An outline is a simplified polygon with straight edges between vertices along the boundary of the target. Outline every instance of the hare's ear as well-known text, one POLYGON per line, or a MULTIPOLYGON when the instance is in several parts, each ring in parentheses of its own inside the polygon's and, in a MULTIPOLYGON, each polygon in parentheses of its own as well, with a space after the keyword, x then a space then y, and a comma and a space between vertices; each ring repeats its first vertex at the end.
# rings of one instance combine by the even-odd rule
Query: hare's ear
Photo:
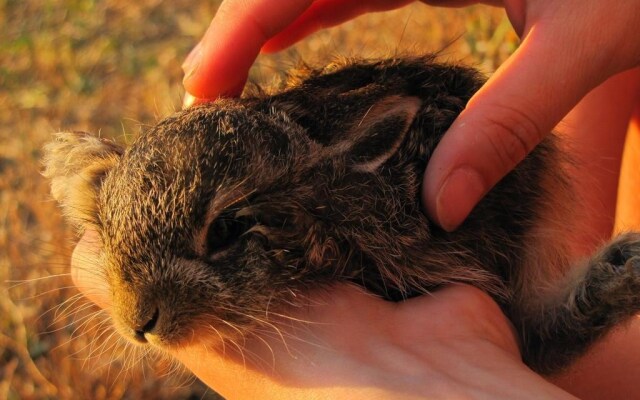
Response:
POLYGON ((399 96, 394 95, 382 99, 369 108, 365 114, 358 119, 341 144, 348 157, 352 160, 356 168, 363 171, 374 171, 396 152, 405 138, 421 106, 421 101, 417 97, 399 96))
POLYGON ((62 207, 65 216, 77 229, 80 234, 88 227, 99 229, 97 200, 102 182, 108 171, 118 163, 123 153, 123 149, 114 143, 83 132, 63 132, 56 135, 55 140, 45 146, 44 163, 45 168, 43 175, 51 180, 51 186, 52 194, 62 207))

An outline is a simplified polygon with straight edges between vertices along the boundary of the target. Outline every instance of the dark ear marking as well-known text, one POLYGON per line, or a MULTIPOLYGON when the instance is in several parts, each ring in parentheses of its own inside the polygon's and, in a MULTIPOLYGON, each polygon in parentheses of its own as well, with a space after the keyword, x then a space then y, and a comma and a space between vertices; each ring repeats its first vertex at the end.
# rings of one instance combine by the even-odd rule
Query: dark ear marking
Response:
POLYGON ((421 101, 416 97, 412 97, 393 95, 382 99, 370 107, 367 111, 350 130, 345 139, 346 143, 340 143, 346 152, 348 158, 352 160, 356 169, 363 171, 374 171, 395 153, 403 141, 421 106, 421 101))
POLYGON ((43 175, 51 180, 52 196, 59 202, 65 215, 75 226, 80 234, 88 227, 99 228, 97 199, 103 179, 106 175, 119 161, 124 151, 121 147, 113 142, 82 132, 62 132, 57 134, 54 141, 45 147, 43 175))

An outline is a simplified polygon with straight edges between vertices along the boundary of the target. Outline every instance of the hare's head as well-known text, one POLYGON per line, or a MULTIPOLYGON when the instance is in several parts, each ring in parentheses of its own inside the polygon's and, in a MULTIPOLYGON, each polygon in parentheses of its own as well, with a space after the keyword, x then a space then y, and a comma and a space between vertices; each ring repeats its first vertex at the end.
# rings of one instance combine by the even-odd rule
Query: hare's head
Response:
MULTIPOLYGON (((131 340, 171 347, 192 340, 197 330, 211 328, 225 336, 265 322, 267 312, 291 300, 300 291, 324 282, 330 283, 346 274, 345 265, 353 259, 358 234, 376 236, 370 230, 378 219, 382 224, 389 216, 374 216, 383 208, 377 203, 392 191, 404 190, 414 197, 416 188, 398 185, 386 187, 379 173, 398 151, 421 105, 416 97, 387 96, 357 116, 328 144, 319 144, 307 135, 305 128, 278 110, 256 111, 251 102, 221 100, 174 114, 140 136, 126 151, 113 143, 84 133, 61 133, 47 149, 45 175, 52 179, 52 192, 78 230, 92 229, 98 232, 103 245, 99 265, 111 291, 112 314, 120 331, 131 340)), ((390 240, 382 235, 377 240, 390 240)))

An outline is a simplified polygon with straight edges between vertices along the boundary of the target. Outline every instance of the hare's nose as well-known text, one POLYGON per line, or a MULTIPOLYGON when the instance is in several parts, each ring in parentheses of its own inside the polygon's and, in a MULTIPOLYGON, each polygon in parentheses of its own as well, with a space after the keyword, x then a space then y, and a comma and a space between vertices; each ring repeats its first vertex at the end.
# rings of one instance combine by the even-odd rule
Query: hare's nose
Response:
POLYGON ((148 341, 144 334, 150 333, 154 329, 157 324, 159 317, 159 308, 156 308, 151 317, 142 324, 139 325, 135 330, 135 336, 136 340, 142 343, 147 343, 148 341))

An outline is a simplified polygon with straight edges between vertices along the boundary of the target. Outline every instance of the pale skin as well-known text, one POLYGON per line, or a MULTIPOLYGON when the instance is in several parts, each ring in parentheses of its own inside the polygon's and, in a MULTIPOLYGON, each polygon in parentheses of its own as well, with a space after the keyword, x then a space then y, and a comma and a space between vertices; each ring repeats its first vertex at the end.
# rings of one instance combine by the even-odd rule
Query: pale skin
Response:
MULTIPOLYGON (((590 166, 575 177, 580 183, 582 203, 589 212, 588 230, 581 233, 576 254, 590 252, 595 244, 611 235, 615 210, 618 172, 626 128, 640 97, 640 69, 613 76, 639 64, 640 42, 633 40, 640 18, 640 8, 631 1, 611 3, 603 0, 539 1, 485 2, 504 6, 514 27, 524 37, 520 49, 499 69, 458 118, 432 158, 425 175, 424 202, 427 213, 446 229, 455 229, 481 196, 532 148, 574 107, 563 130, 574 139, 576 155, 590 166), (575 109, 579 99, 591 91, 575 109)), ((296 334, 300 341, 287 341, 288 350, 278 338, 248 341, 244 349, 270 362, 243 361, 228 347, 225 356, 202 346, 169 350, 205 382, 228 398, 350 398, 354 399, 443 398, 502 399, 524 398, 547 399, 573 398, 568 394, 530 371, 520 360, 515 334, 495 303, 474 288, 457 286, 400 304, 387 303, 347 286, 309 295, 321 304, 302 310, 291 310, 294 317, 313 322, 304 329, 283 321, 279 328, 296 334)), ((318 29, 343 22, 359 14, 404 6, 408 1, 311 0, 280 2, 260 0, 225 1, 197 50, 185 61, 187 102, 240 93, 248 70, 260 50, 272 51, 281 49, 318 29)), ((640 396, 633 371, 640 370, 640 323, 636 323, 609 336, 583 360, 553 382, 585 398, 632 398, 640 396)), ((87 268, 85 255, 100 250, 89 231, 78 245, 72 271, 78 286, 96 302, 108 308, 107 288, 87 268)), ((431 4, 459 6, 475 3, 470 1, 427 1, 431 4)))
MULTIPOLYGON (((272 321, 280 331, 241 342, 242 355, 234 344, 227 343, 223 349, 209 344, 196 344, 182 348, 165 349, 206 383, 228 399, 402 399, 575 399, 521 364, 516 334, 498 307, 484 292, 469 286, 454 286, 402 303, 385 302, 353 286, 343 285, 309 294, 309 306, 289 311, 288 318, 272 321)), ((109 300, 107 286, 80 261, 94 258, 97 245, 94 233, 87 233, 74 253, 73 276, 77 285, 91 299, 108 310, 109 300)))

